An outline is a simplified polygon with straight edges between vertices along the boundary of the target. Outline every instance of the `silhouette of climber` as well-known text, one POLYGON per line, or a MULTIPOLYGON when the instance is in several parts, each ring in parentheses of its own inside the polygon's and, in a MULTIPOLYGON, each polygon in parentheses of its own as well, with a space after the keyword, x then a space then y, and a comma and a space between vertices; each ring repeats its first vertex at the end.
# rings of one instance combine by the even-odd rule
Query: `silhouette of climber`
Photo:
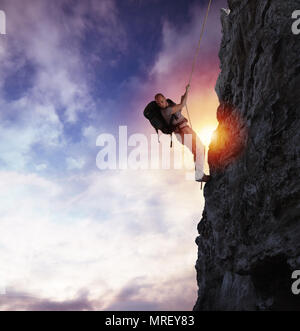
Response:
POLYGON ((182 114, 182 109, 186 106, 189 89, 191 85, 187 85, 185 94, 181 98, 180 104, 170 104, 163 94, 159 93, 155 96, 155 100, 157 104, 161 109, 161 113, 167 124, 168 123, 174 127, 174 132, 178 141, 187 146, 194 155, 195 169, 195 180, 198 182, 208 182, 211 176, 204 174, 205 148, 200 139, 194 130, 188 125, 188 121, 182 114), (192 135, 192 144, 188 143, 189 140, 184 138, 187 135, 192 135))

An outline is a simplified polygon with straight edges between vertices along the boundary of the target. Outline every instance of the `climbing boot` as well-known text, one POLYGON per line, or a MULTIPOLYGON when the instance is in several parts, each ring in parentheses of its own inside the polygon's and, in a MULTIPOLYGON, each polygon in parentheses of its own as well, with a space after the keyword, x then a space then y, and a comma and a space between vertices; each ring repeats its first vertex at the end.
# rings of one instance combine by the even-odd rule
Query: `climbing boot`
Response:
POLYGON ((211 178, 211 176, 209 175, 204 174, 202 178, 200 179, 196 179, 197 182, 203 183, 203 182, 207 183, 211 178))
POLYGON ((203 183, 207 183, 211 178, 211 176, 209 175, 205 175, 205 173, 201 179, 196 179, 196 181, 201 183, 201 191, 203 188, 203 183))

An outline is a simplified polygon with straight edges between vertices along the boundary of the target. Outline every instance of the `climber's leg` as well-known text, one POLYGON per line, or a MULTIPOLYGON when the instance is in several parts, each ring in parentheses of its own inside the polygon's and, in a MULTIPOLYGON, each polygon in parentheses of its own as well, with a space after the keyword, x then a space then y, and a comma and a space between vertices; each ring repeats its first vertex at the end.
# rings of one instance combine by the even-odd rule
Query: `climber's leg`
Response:
POLYGON ((175 132, 177 139, 183 144, 188 147, 193 154, 194 155, 195 169, 195 180, 197 181, 201 181, 205 175, 204 174, 205 149, 200 139, 194 130, 188 126, 185 127, 180 129, 175 132), (193 144, 189 143, 190 139, 186 139, 184 138, 188 135, 192 136, 192 143, 193 144))

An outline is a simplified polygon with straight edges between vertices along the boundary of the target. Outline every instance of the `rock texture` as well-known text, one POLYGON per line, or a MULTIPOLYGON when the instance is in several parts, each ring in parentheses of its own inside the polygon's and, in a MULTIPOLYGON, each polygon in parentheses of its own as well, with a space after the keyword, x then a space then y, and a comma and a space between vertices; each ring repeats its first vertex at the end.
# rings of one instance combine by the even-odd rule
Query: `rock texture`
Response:
POLYGON ((221 11, 223 37, 220 51, 221 71, 216 87, 220 105, 217 113, 219 125, 209 150, 209 161, 212 179, 205 187, 205 207, 202 219, 198 226, 199 236, 196 240, 198 247, 198 257, 196 266, 199 291, 194 310, 300 310, 300 295, 292 295, 292 271, 300 268, 300 75, 300 37, 292 34, 292 12, 300 7, 300 0, 229 0, 228 4, 231 11, 229 15, 221 11))

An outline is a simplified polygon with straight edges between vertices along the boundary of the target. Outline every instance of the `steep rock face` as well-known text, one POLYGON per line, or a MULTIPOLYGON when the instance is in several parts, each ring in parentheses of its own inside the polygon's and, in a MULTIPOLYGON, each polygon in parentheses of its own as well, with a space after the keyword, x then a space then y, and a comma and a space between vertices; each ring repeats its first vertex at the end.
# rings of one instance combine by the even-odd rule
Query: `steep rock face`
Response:
POLYGON ((209 150, 209 161, 212 179, 205 187, 205 207, 202 219, 198 226, 199 236, 196 240, 198 247, 198 258, 196 266, 199 291, 194 310, 300 310, 300 295, 294 295, 291 290, 292 282, 291 276, 293 271, 300 268, 300 73, 300 35, 292 35, 292 12, 300 8, 300 0, 229 0, 228 5, 232 12, 228 15, 222 10, 221 15, 223 37, 220 51, 221 71, 216 87, 220 102, 220 106, 217 114, 219 125, 209 150))

